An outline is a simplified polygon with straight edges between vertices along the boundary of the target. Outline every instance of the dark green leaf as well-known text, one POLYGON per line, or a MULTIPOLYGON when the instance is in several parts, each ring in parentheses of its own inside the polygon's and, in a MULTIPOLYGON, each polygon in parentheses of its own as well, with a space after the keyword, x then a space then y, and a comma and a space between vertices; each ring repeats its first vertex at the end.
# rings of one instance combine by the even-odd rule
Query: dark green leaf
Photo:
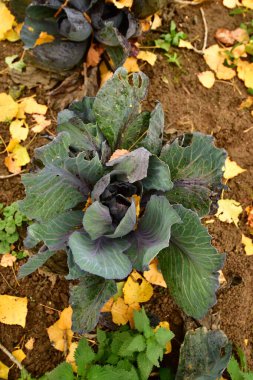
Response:
POLYGON ((122 141, 121 148, 126 149, 128 149, 133 146, 138 145, 138 141, 148 128, 149 124, 150 116, 150 112, 144 111, 137 115, 135 119, 129 124, 122 137, 122 141))
POLYGON ((48 250, 39 252, 36 254, 30 257, 27 262, 23 265, 21 267, 19 271, 18 278, 20 279, 32 273, 40 267, 52 256, 56 253, 48 250))
POLYGON ((183 309, 185 313, 200 320, 214 304, 216 300, 215 292, 219 285, 218 279, 219 275, 218 270, 220 270, 223 264, 225 256, 217 252, 215 248, 211 246, 211 238, 205 227, 202 226, 197 214, 190 210, 185 209, 183 206, 174 206, 182 220, 182 224, 176 224, 172 226, 171 233, 171 238, 169 247, 164 249, 159 255, 159 261, 164 278, 172 295, 179 306, 183 309))
POLYGON ((54 369, 50 372, 45 374, 45 380, 58 380, 62 379, 67 380, 74 380, 74 374, 72 368, 72 367, 69 363, 65 362, 64 362, 60 364, 54 369))
POLYGON ((146 355, 147 357, 154 366, 158 367, 160 366, 159 361, 160 360, 162 360, 165 349, 165 346, 163 347, 158 343, 154 336, 151 336, 147 341, 146 343, 147 345, 146 355))
POLYGON ((172 181, 174 182, 174 188, 168 194, 168 199, 173 203, 177 203, 195 211, 201 216, 208 214, 211 202, 210 197, 218 192, 222 189, 221 182, 223 174, 222 168, 223 168, 226 156, 225 151, 214 147, 212 136, 206 136, 200 133, 186 134, 181 140, 177 139, 170 145, 168 144, 163 147, 160 158, 167 163, 170 169, 172 181))
POLYGON ((95 185, 96 182, 102 177, 104 169, 103 168, 102 163, 101 163, 97 154, 90 160, 85 160, 86 154, 84 153, 80 153, 74 158, 67 158, 64 163, 66 169, 70 171, 71 173, 76 174, 78 175, 81 180, 88 184, 95 185))
POLYGON ((127 371, 123 369, 117 368, 113 366, 107 365, 103 366, 95 365, 90 368, 90 369, 87 375, 87 380, 120 380, 118 379, 127 380, 134 380, 132 376, 132 373, 127 371))
POLYGON ((144 99, 147 90, 148 80, 146 76, 142 73, 133 73, 131 84, 129 81, 126 69, 120 68, 115 73, 113 77, 107 81, 103 87, 99 91, 94 102, 93 110, 96 117, 97 124, 108 141, 113 151, 119 143, 120 137, 137 116, 139 112, 139 102, 144 99))
POLYGON ((131 8, 133 12, 137 17, 142 19, 154 14, 155 13, 167 4, 167 0, 134 0, 132 8, 131 8))
POLYGON ((80 269, 80 267, 74 262, 73 255, 70 249, 67 249, 67 261, 69 272, 67 276, 64 277, 68 280, 74 280, 79 279, 85 275, 87 273, 80 269))
POLYGON ((156 190, 165 192, 168 191, 173 188, 173 182, 171 181, 170 170, 167 164, 155 156, 151 156, 149 160, 149 164, 147 176, 142 182, 143 185, 145 190, 156 190))
POLYGON ((156 341, 157 341, 164 349, 166 345, 174 336, 173 332, 162 327, 158 327, 160 328, 156 331, 155 336, 156 341))
POLYGON ((139 311, 134 311, 134 321, 135 329, 141 333, 143 333, 146 338, 150 337, 152 335, 153 331, 151 327, 150 328, 150 323, 149 319, 146 314, 144 308, 143 308, 139 311))
POLYGON ((132 356, 134 354, 132 353, 144 351, 146 348, 146 344, 145 340, 143 336, 139 334, 139 335, 130 336, 126 339, 125 339, 118 352, 118 355, 122 357, 132 356))
POLYGON ((232 356, 229 361, 227 368, 227 370, 231 378, 231 380, 245 380, 244 375, 240 368, 239 364, 234 356, 232 356))
POLYGON ((178 370, 176 376, 176 380, 193 380, 197 379, 206 380, 214 380, 220 377, 225 368, 226 368, 232 352, 232 346, 223 332, 219 330, 207 331, 206 328, 199 328, 196 330, 187 332, 183 343, 180 350, 180 356, 178 370))
POLYGON ((83 14, 83 13, 71 8, 65 7, 63 10, 67 17, 61 20, 61 22, 59 26, 59 33, 63 36, 67 38, 71 41, 82 42, 80 41, 85 41, 90 36, 92 32, 92 28, 90 24, 86 19, 83 14))
POLYGON ((60 166, 62 166, 64 160, 68 157, 69 153, 70 137, 68 133, 63 132, 56 136, 56 138, 51 142, 43 146, 36 149, 35 150, 35 157, 41 161, 45 166, 48 165, 57 163, 60 166))
POLYGON ((77 349, 75 351, 74 356, 75 360, 78 370, 77 372, 79 376, 85 376, 87 364, 89 364, 93 362, 96 356, 94 352, 91 347, 90 347, 86 338, 83 338, 79 341, 77 349))
POLYGON ((132 235, 131 245, 127 252, 127 253, 131 258, 133 266, 139 270, 145 270, 150 262, 163 248, 168 247, 170 239, 172 225, 180 222, 180 218, 168 201, 164 196, 159 196, 153 195, 147 205, 143 216, 138 223, 137 230, 132 235))
POLYGON ((157 155, 160 153, 162 146, 162 142, 164 126, 164 112, 161 103, 158 103, 155 108, 151 113, 150 118, 149 125, 146 136, 141 142, 140 144, 153 154, 157 155))
POLYGON ((75 262, 81 269, 90 273, 109 279, 123 279, 129 274, 132 268, 129 258, 123 252, 128 248, 129 244, 126 240, 121 239, 113 239, 102 237, 96 240, 91 240, 88 235, 78 232, 74 232, 69 239, 69 243, 73 256, 75 262))
POLYGON ((153 368, 153 364, 148 358, 146 354, 147 353, 142 352, 138 354, 137 358, 137 362, 141 380, 147 380, 153 368))
POLYGON ((108 301, 110 297, 117 293, 117 288, 115 282, 111 280, 108 281, 101 277, 95 276, 90 274, 86 274, 85 276, 80 279, 79 285, 75 286, 71 289, 70 296, 70 303, 73 309, 73 315, 72 319, 73 327, 72 327, 74 331, 83 332, 88 332, 93 330, 97 324, 102 306, 108 301))

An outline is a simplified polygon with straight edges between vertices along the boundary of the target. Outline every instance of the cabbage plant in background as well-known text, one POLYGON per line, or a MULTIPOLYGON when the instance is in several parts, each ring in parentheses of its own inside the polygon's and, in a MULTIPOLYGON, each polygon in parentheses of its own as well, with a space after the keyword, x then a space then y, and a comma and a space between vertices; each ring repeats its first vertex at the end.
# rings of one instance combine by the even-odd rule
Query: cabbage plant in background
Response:
MULTIPOLYGON (((131 51, 131 46, 129 39, 139 36, 141 32, 138 19, 153 14, 165 4, 166 0, 132 0, 125 2, 114 0, 109 1, 101 0, 94 0, 90 1, 84 0, 34 0, 26 9, 26 15, 21 32, 21 38, 28 52, 28 58, 31 63, 40 68, 51 71, 68 70, 79 64, 84 57, 86 52, 90 46, 91 42, 99 42, 105 47, 113 68, 122 65, 131 51), (125 4, 133 9, 124 7, 125 4)), ((12 0, 12 8, 17 16, 24 13, 24 5, 22 8, 22 3, 27 4, 27 0, 22 0, 20 5, 16 0, 12 0)))
POLYGON ((30 274, 61 249, 67 252, 69 272, 67 279, 80 279, 79 284, 72 288, 70 300, 73 310, 73 328, 77 331, 91 331, 98 321, 100 309, 107 300, 117 292, 116 282, 125 278, 135 269, 141 272, 147 269, 151 261, 156 257, 169 290, 177 303, 185 313, 198 319, 202 318, 216 301, 215 292, 219 286, 218 275, 224 261, 224 255, 217 252, 211 244, 211 238, 206 229, 201 223, 201 218, 209 213, 211 205, 217 202, 221 188, 222 170, 226 155, 225 151, 214 146, 212 137, 197 132, 181 135, 172 142, 163 144, 164 114, 160 103, 150 112, 141 110, 141 102, 145 99, 149 80, 143 73, 135 73, 129 78, 125 69, 119 68, 100 90, 95 98, 86 97, 58 114, 58 135, 53 141, 34 152, 38 165, 35 171, 21 177, 26 190, 26 198, 19 203, 21 212, 36 222, 28 227, 28 234, 25 243, 29 249, 43 242, 38 254, 33 256, 21 267, 20 278, 30 274))

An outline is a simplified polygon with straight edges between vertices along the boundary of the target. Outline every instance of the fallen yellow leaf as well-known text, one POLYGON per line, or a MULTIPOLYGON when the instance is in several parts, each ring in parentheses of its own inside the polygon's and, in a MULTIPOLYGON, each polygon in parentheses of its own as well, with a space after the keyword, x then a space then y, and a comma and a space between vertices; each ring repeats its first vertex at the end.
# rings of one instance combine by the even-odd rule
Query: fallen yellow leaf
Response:
POLYGON ((253 63, 248 63, 250 62, 244 61, 239 59, 237 63, 237 70, 239 79, 243 80, 246 87, 248 88, 252 88, 253 86, 253 63))
POLYGON ((7 147, 6 146, 6 151, 8 152, 12 152, 16 145, 18 145, 19 141, 16 139, 11 139, 7 147))
POLYGON ((178 47, 181 48, 185 48, 191 50, 193 50, 193 46, 190 41, 185 40, 181 39, 180 39, 178 47))
POLYGON ((15 42, 19 40, 20 39, 20 35, 19 34, 16 30, 12 29, 10 30, 8 30, 5 34, 4 39, 5 39, 11 42, 15 42))
POLYGON ((234 161, 230 160, 230 159, 228 156, 225 162, 225 170, 223 176, 226 180, 233 178, 241 173, 246 171, 247 170, 242 168, 234 161))
MULTIPOLYGON (((156 326, 154 330, 156 332, 160 329, 158 328, 163 328, 167 330, 170 330, 170 327, 169 322, 165 321, 163 321, 159 323, 158 326, 156 326)), ((171 341, 166 344, 166 349, 165 354, 169 354, 172 350, 172 346, 171 341)))
POLYGON ((56 349, 65 353, 66 354, 69 347, 70 347, 73 335, 73 331, 71 330, 72 324, 72 308, 69 306, 70 307, 66 308, 61 312, 60 317, 53 325, 48 328, 47 329, 48 335, 51 342, 55 349, 56 349))
POLYGON ((123 66, 129 73, 135 72, 139 72, 140 70, 139 65, 138 67, 137 59, 134 57, 128 57, 125 62, 123 66))
POLYGON ((0 28, 0 40, 1 40, 5 39, 5 35, 12 27, 14 23, 15 19, 14 17, 4 3, 0 2, 0 21, 1 19, 0 28))
POLYGON ((233 78, 236 74, 235 70, 224 65, 224 63, 227 57, 226 52, 227 49, 220 48, 219 45, 215 44, 206 49, 204 53, 204 58, 208 66, 215 72, 218 79, 229 80, 233 78))
POLYGON ((236 201, 232 199, 222 199, 218 201, 218 210, 216 214, 216 216, 220 221, 230 223, 234 223, 237 227, 238 225, 239 219, 239 215, 241 214, 243 210, 239 202, 236 201))
POLYGON ((35 133, 39 133, 43 131, 45 131, 43 130, 51 125, 51 120, 47 120, 44 115, 38 115, 34 114, 33 117, 34 120, 36 124, 30 129, 35 133))
POLYGON ((103 306, 101 310, 99 311, 104 312, 111 312, 112 307, 114 302, 114 298, 112 296, 103 306))
POLYGON ((29 131, 28 125, 26 124, 24 120, 20 120, 16 119, 11 122, 9 130, 10 130, 10 133, 13 139, 15 139, 19 141, 25 141, 28 135, 29 131))
POLYGON ((9 253, 7 253, 3 255, 2 256, 0 264, 3 267, 13 267, 14 262, 16 261, 16 257, 9 253))
POLYGON ((127 315, 130 326, 133 329, 135 327, 134 322, 134 311, 136 310, 140 310, 141 308, 140 304, 138 303, 134 303, 128 306, 127 315))
POLYGON ((11 369, 5 365, 5 364, 0 361, 0 379, 7 380, 8 380, 9 376, 8 378, 9 369, 11 369))
POLYGON ((204 71, 206 72, 202 72, 197 75, 200 82, 204 87, 209 89, 212 88, 215 82, 215 76, 213 72, 211 71, 204 71))
POLYGON ((34 348, 35 338, 31 337, 25 344, 25 348, 30 351, 31 350, 34 348))
POLYGON ((24 166, 30 162, 30 158, 26 148, 20 145, 21 144, 16 144, 13 148, 10 154, 6 157, 4 161, 5 165, 11 173, 20 173, 22 165, 23 166, 24 166))
POLYGON ((14 351, 13 350, 12 355, 21 363, 26 357, 26 355, 22 349, 18 349, 14 351))
POLYGON ((235 8, 237 6, 238 2, 237 0, 223 0, 223 5, 228 8, 231 9, 235 8))
POLYGON ((75 356, 75 352, 78 346, 78 343, 76 342, 72 342, 69 348, 69 352, 66 358, 66 362, 70 364, 71 364, 72 368, 75 373, 77 373, 77 366, 76 364, 74 354, 75 356))
POLYGON ((11 96, 5 93, 0 93, 0 122, 2 122, 11 121, 16 115, 18 111, 18 105, 13 99, 11 96))
POLYGON ((20 107, 23 107, 24 112, 30 114, 36 114, 45 115, 47 111, 48 107, 46 105, 42 105, 38 103, 37 102, 33 97, 28 97, 21 99, 19 103, 20 107))
POLYGON ((17 297, 6 295, 0 295, 0 322, 5 324, 12 325, 20 325, 23 327, 25 327, 27 311, 27 304, 28 302, 27 297, 17 297))
POLYGON ((252 96, 248 96, 244 101, 243 100, 239 107, 241 109, 245 109, 250 108, 253 104, 253 98, 252 96))
POLYGON ((100 87, 102 87, 105 82, 113 76, 113 72, 109 70, 108 69, 105 63, 106 62, 102 62, 99 67, 101 83, 100 82, 100 87))
POLYGON ((137 59, 140 59, 147 62, 151 65, 154 66, 155 63, 157 59, 157 55, 151 52, 147 51, 140 51, 137 56, 137 59))
POLYGON ((245 8, 246 7, 250 9, 253 9, 253 1, 251 0, 242 0, 242 4, 245 8))
POLYGON ((125 7, 131 8, 133 3, 133 0, 107 0, 106 2, 112 3, 119 9, 121 9, 125 7))
POLYGON ((125 325, 128 321, 129 320, 128 315, 128 304, 127 306, 123 299, 124 298, 119 297, 113 304, 111 309, 112 319, 115 324, 120 325, 125 325))
POLYGON ((152 297, 153 293, 153 288, 151 284, 140 275, 137 271, 133 271, 129 276, 123 288, 124 300, 128 305, 130 305, 134 303, 146 302, 152 297))
POLYGON ((246 237, 243 233, 242 236, 242 243, 245 247, 244 250, 245 248, 246 255, 253 255, 253 242, 250 238, 246 237))
POLYGON ((39 36, 34 45, 34 47, 37 46, 44 44, 53 42, 55 39, 56 38, 52 35, 50 35, 46 32, 41 32, 39 36))
POLYGON ((151 30, 155 30, 161 26, 162 24, 162 20, 158 13, 155 13, 153 17, 153 20, 151 26, 151 30))
POLYGON ((146 280, 152 284, 161 286, 167 288, 167 285, 164 279, 162 274, 158 269, 158 261, 159 260, 155 259, 149 264, 149 270, 144 272, 143 274, 146 280))

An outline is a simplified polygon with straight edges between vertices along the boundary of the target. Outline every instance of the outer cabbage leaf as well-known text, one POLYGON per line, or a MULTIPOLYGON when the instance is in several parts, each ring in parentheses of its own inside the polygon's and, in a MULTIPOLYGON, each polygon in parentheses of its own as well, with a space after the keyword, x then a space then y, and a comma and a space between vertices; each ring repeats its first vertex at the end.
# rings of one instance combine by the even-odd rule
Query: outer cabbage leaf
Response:
POLYGON ((74 262, 73 255, 70 249, 67 249, 67 261, 69 272, 65 277, 68 280, 74 280, 79 279, 88 273, 84 272, 86 271, 81 270, 79 266, 74 262))
POLYGON ((89 236, 83 233, 78 232, 74 232, 69 239, 69 246, 72 252, 75 263, 80 267, 80 269, 107 279, 123 279, 131 272, 132 266, 130 260, 123 252, 129 247, 129 243, 125 240, 121 239, 111 239, 104 237, 99 238, 96 240, 91 240, 89 236))
POLYGON ((117 288, 115 282, 116 281, 108 280, 91 274, 87 274, 80 279, 79 285, 73 287, 70 292, 70 303, 73 309, 72 325, 72 329, 77 332, 83 333, 84 332, 88 332, 94 329, 99 319, 100 311, 103 305, 108 301, 110 297, 117 293, 117 288))
POLYGON ((60 166, 64 166, 63 165, 64 160, 68 157, 69 153, 70 139, 70 135, 67 133, 63 132, 58 135, 57 135, 53 141, 43 146, 36 149, 35 150, 35 157, 41 161, 44 165, 56 164, 60 166))
POLYGON ((137 115, 136 117, 128 126, 128 127, 124 132, 124 133, 121 139, 122 141, 121 148, 125 149, 129 149, 131 146, 138 145, 137 143, 144 133, 148 130, 150 118, 150 112, 146 111, 144 111, 137 115))
POLYGON ((173 186, 173 182, 171 180, 170 170, 168 165, 157 157, 156 156, 152 156, 149 160, 149 165, 148 169, 147 176, 142 182, 143 186, 145 190, 156 190, 165 192, 170 190, 173 186))
POLYGON ((163 147, 160 158, 167 163, 170 168, 172 181, 174 182, 174 187, 168 194, 168 199, 173 203, 177 203, 196 211, 201 216, 208 214, 211 202, 210 197, 221 189, 222 169, 224 165, 226 154, 224 150, 214 147, 213 142, 213 137, 204 135, 200 133, 185 134, 182 140, 177 139, 170 145, 168 144, 163 147))
POLYGON ((163 7, 167 5, 167 0, 134 0, 132 8, 131 8, 133 12, 137 17, 142 19, 155 13, 163 7))
POLYGON ((140 143, 140 145, 144 147, 153 154, 157 155, 160 153, 162 146, 162 142, 164 126, 164 112, 161 103, 158 103, 155 108, 151 113, 150 118, 149 125, 146 136, 140 143))
POLYGON ((132 83, 129 82, 127 70, 120 68, 115 73, 112 78, 108 80, 105 84, 99 91, 94 102, 93 109, 99 127, 109 143, 112 150, 121 145, 121 137, 124 133, 124 132, 137 116, 139 112, 139 103, 145 98, 148 84, 148 79, 144 73, 134 73, 132 77, 132 83))
POLYGON ((96 240, 100 237, 113 231, 112 220, 109 209, 98 201, 95 201, 89 206, 84 215, 83 220, 83 225, 85 230, 89 235, 92 240, 96 240))
POLYGON ((18 274, 18 278, 20 279, 32 273, 44 264, 49 258, 53 256, 56 252, 47 250, 43 250, 41 249, 38 253, 30 257, 26 263, 21 267, 18 274))
POLYGON ((26 247, 31 248, 38 244, 41 240, 51 250, 57 250, 64 249, 67 242, 70 236, 78 227, 81 228, 82 226, 83 211, 68 211, 44 223, 35 223, 28 227, 28 235, 24 242, 26 247))
POLYGON ((58 113, 57 122, 59 124, 66 122, 75 117, 77 117, 82 120, 85 124, 90 123, 95 123, 95 118, 93 112, 93 105, 95 98, 93 97, 84 97, 82 100, 78 101, 73 101, 67 109, 65 109, 58 113))
POLYGON ((137 229, 131 236, 131 245, 126 254, 131 258, 134 267, 141 271, 146 269, 151 260, 164 248, 168 246, 170 240, 171 226, 176 223, 180 223, 180 218, 168 201, 164 196, 159 196, 153 195, 148 203, 144 214, 138 223, 137 229))
POLYGON ((171 231, 171 238, 169 246, 159 253, 159 261, 162 273, 170 291, 176 302, 184 311, 187 314, 195 318, 200 319, 207 313, 208 309, 214 305, 216 301, 215 292, 219 285, 218 279, 219 275, 218 271, 222 266, 226 255, 219 254, 211 244, 211 238, 205 227, 202 226, 198 216, 195 212, 186 209, 182 206, 176 205, 174 208, 182 220, 182 224, 173 225, 171 231))
POLYGON ((232 352, 232 345, 224 333, 220 330, 215 330, 209 331, 205 328, 199 328, 194 331, 188 331, 185 336, 184 342, 181 346, 179 364, 176 376, 176 380, 194 380, 198 379, 205 380, 214 380, 220 378, 228 363, 232 352))
POLYGON ((86 157, 85 153, 79 153, 76 157, 72 158, 68 157, 65 161, 64 164, 65 168, 71 172, 71 173, 76 174, 78 175, 80 179, 89 185, 95 185, 98 180, 102 177, 104 171, 103 166, 97 154, 90 160, 86 160, 85 157, 86 157))

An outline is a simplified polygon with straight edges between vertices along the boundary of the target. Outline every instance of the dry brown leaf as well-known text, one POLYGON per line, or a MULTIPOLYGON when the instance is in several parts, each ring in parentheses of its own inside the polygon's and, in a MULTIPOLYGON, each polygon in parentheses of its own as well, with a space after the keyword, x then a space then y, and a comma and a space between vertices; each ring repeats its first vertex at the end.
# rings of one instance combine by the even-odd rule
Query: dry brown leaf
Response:
POLYGON ((157 59, 157 55, 153 53, 148 51, 143 51, 143 50, 139 52, 137 56, 137 59, 140 59, 147 62, 152 66, 154 66, 155 63, 157 59))
POLYGON ((110 157, 109 162, 120 157, 129 153, 129 151, 125 149, 117 149, 117 150, 113 152, 112 156, 110 157))
POLYGON ((39 133, 43 131, 43 130, 51 125, 51 120, 47 120, 44 115, 34 114, 32 116, 36 124, 30 129, 35 133, 39 133))
POLYGON ((48 328, 47 329, 48 335, 51 342, 55 349, 56 349, 65 353, 66 354, 68 349, 69 349, 72 339, 73 335, 73 331, 71 330, 72 324, 72 308, 69 306, 70 307, 66 308, 61 312, 59 320, 56 321, 53 325, 48 328))
POLYGON ((86 61, 87 68, 92 67, 94 67, 98 65, 101 59, 101 55, 103 54, 104 50, 104 48, 97 44, 92 43, 88 51, 86 61))
POLYGON ((253 243, 252 239, 251 239, 247 237, 243 234, 242 235, 242 244, 246 247, 244 247, 246 255, 251 256, 249 255, 253 255, 253 243))
POLYGON ((213 72, 211 71, 207 71, 197 74, 198 78, 200 82, 204 87, 208 89, 212 88, 215 82, 215 76, 213 72))
POLYGON ((236 40, 232 34, 231 30, 230 30, 226 28, 221 28, 217 29, 214 36, 217 41, 227 46, 233 46, 236 40))
POLYGON ((152 296, 153 294, 153 288, 151 284, 140 275, 137 271, 133 271, 129 276, 123 288, 124 300, 128 305, 135 303, 147 302, 152 296))
POLYGON ((50 35, 46 32, 41 32, 38 38, 35 42, 34 47, 37 46, 48 43, 52 43, 55 39, 56 38, 52 35, 50 35))
POLYGON ((12 325, 19 325, 23 327, 25 327, 26 322, 27 310, 27 305, 28 301, 27 297, 18 297, 6 295, 0 295, 0 322, 5 324, 12 325))
POLYGON ((13 350, 12 354, 18 361, 19 362, 21 363, 26 357, 26 355, 22 349, 18 349, 14 351, 13 350))
POLYGON ((1 259, 0 264, 3 267, 13 267, 14 262, 16 261, 16 257, 13 255, 9 253, 5 253, 7 254, 3 254, 1 259))
POLYGON ((25 348, 30 351, 34 348, 35 338, 31 337, 25 344, 25 348))
POLYGON ((0 93, 0 122, 5 122, 10 121, 17 115, 18 111, 18 105, 13 99, 11 96, 5 93, 0 93))
POLYGON ((158 260, 155 258, 149 265, 149 270, 144 272, 143 274, 146 280, 152 284, 161 286, 167 288, 167 285, 164 279, 162 274, 158 269, 158 260))
POLYGON ((233 178, 241 173, 245 172, 247 170, 242 168, 234 161, 230 160, 230 159, 228 156, 225 162, 225 170, 223 176, 224 178, 228 180, 233 178))
POLYGON ((138 67, 137 59, 134 57, 128 57, 125 62, 123 66, 126 70, 127 68, 128 73, 137 72, 141 71, 140 70, 139 65, 138 67))
POLYGON ((220 221, 230 223, 234 223, 237 227, 238 225, 239 219, 239 215, 241 214, 243 210, 239 202, 236 201, 232 199, 222 199, 218 201, 218 210, 216 214, 216 216, 220 221))

